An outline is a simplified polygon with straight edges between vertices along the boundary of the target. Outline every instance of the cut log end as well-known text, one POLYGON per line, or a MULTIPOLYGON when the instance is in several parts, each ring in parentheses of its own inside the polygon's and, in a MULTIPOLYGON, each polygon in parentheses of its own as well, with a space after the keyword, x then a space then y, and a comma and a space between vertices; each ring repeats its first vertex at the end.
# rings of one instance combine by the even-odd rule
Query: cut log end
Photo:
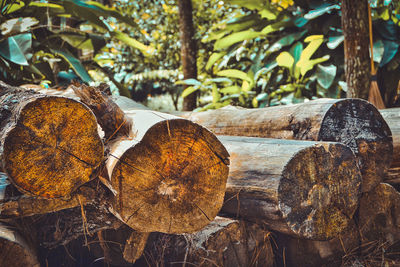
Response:
POLYGON ((167 233, 179 233, 192 232, 200 229, 212 221, 222 206, 228 172, 229 154, 218 140, 206 129, 192 122, 181 119, 173 119, 159 122, 150 128, 140 142, 125 152, 115 166, 112 175, 112 185, 118 191, 114 205, 115 210, 127 224, 137 231, 146 232, 156 231, 167 233))
POLYGON ((363 178, 362 191, 367 192, 371 190, 380 183, 386 172, 389 168, 392 160, 393 148, 392 135, 389 127, 379 112, 374 106, 363 100, 359 99, 344 99, 332 105, 326 113, 322 122, 318 137, 318 140, 340 142, 346 144, 354 151, 360 162, 360 168, 363 178))
POLYGON ((280 185, 278 191, 279 194, 278 199, 280 209, 289 227, 296 235, 315 240, 327 240, 334 237, 346 228, 357 207, 360 192, 361 178, 355 159, 353 152, 347 147, 340 144, 317 144, 301 151, 295 155, 285 167, 280 185), (331 173, 330 170, 336 170, 331 173))
POLYGON ((89 181, 95 168, 99 166, 103 158, 103 145, 97 131, 97 124, 93 113, 84 105, 74 100, 61 97, 47 97, 32 98, 19 112, 17 121, 7 132, 4 140, 3 167, 10 179, 17 188, 27 194, 51 198, 67 196, 78 187, 89 181))

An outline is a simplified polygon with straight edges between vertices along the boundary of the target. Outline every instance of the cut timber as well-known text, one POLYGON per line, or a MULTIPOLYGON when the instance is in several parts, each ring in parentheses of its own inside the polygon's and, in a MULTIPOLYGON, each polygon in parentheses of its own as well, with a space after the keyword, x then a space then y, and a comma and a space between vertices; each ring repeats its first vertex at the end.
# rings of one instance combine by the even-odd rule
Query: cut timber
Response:
POLYGON ((273 266, 274 258, 270 238, 270 232, 257 225, 220 217, 216 217, 215 220, 200 231, 192 234, 178 235, 154 234, 151 235, 143 257, 140 261, 151 266, 200 266, 204 267, 209 266, 262 266, 264 267, 273 266))
POLYGON ((18 233, 10 227, 0 223, 0 266, 26 267, 40 267, 37 257, 36 252, 28 242, 18 233))
POLYGON ((30 195, 39 196, 50 198, 64 197, 68 196, 81 185, 91 180, 95 169, 99 166, 103 158, 103 145, 97 131, 97 124, 95 116, 88 107, 78 101, 62 97, 47 96, 17 88, 12 87, 0 82, 0 156, 2 168, 7 174, 11 182, 21 191, 30 195))
POLYGON ((148 110, 123 110, 124 116, 119 116, 120 112, 108 97, 92 87, 83 86, 79 88, 75 88, 75 92, 79 95, 82 101, 92 108, 105 132, 105 137, 109 136, 107 144, 110 148, 110 155, 106 164, 112 187, 116 190, 116 197, 112 204, 114 214, 131 227, 140 232, 188 233, 199 230, 208 224, 217 214, 222 206, 228 174, 229 155, 226 150, 216 137, 206 129, 196 123, 170 115, 148 110), (113 110, 114 115, 106 114, 103 109, 113 110))
POLYGON ((360 161, 360 167, 363 178, 362 191, 368 192, 383 180, 384 175, 390 165, 392 157, 392 141, 390 129, 376 108, 366 101, 359 99, 321 99, 297 105, 272 107, 260 109, 249 109, 229 108, 197 113, 185 113, 183 116, 209 129, 217 135, 231 135, 305 140, 320 141, 331 141, 344 143, 352 149, 360 161))
POLYGON ((95 258, 100 258, 104 257, 104 262, 117 266, 131 266, 137 259, 141 257, 145 248, 148 237, 150 233, 143 233, 137 232, 125 225, 123 225, 117 229, 112 229, 101 231, 99 232, 88 241, 90 254, 95 258))
POLYGON ((372 191, 363 195, 360 201, 359 215, 358 222, 359 220, 361 240, 363 244, 373 241, 380 243, 384 243, 393 244, 400 239, 400 193, 390 185, 385 183, 382 183, 372 191))
POLYGON ((393 160, 391 165, 391 169, 392 168, 400 167, 400 108, 393 108, 389 109, 384 109, 380 110, 380 112, 385 120, 389 126, 391 130, 393 139, 393 160))
POLYGON ((278 262, 278 266, 296 266, 300 267, 319 266, 328 266, 332 267, 341 266, 346 266, 347 257, 357 254, 360 243, 359 233, 355 223, 351 220, 348 227, 344 232, 339 234, 334 238, 328 241, 319 241, 300 239, 285 235, 278 234, 275 240, 278 245, 278 250, 276 253, 276 258, 278 262))
POLYGON ((340 143, 318 142, 225 136, 219 136, 220 140, 227 149, 231 156, 230 170, 222 213, 264 223, 271 229, 300 238, 319 240, 328 240, 345 230, 357 207, 360 193, 361 175, 354 155, 351 149, 340 143))

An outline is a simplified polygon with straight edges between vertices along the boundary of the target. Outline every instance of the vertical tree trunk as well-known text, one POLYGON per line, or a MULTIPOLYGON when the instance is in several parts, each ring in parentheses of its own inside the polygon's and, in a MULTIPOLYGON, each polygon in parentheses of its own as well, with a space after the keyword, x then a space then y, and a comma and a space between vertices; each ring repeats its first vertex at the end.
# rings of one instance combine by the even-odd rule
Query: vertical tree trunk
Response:
POLYGON ((346 81, 348 87, 347 92, 347 97, 352 98, 357 98, 368 99, 370 83, 369 49, 368 14, 367 8, 368 2, 367 0, 356 1, 350 0, 342 0, 342 26, 345 39, 344 40, 345 69, 346 81))
MULTIPOLYGON (((194 30, 192 12, 192 4, 191 0, 179 0, 178 2, 180 21, 180 29, 181 51, 181 57, 184 79, 195 78, 196 80, 197 76, 196 53, 197 52, 195 39, 194 38, 195 31, 194 30)), ((189 111, 195 109, 196 105, 197 93, 193 93, 184 98, 183 103, 183 111, 189 111)))

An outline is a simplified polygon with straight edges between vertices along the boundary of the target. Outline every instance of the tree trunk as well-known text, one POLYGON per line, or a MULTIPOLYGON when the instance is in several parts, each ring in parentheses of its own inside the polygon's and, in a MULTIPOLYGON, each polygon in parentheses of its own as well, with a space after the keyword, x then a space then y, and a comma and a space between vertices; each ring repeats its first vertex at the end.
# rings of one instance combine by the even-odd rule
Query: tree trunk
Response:
POLYGON ((366 0, 357 1, 349 0, 342 0, 341 10, 342 12, 342 26, 344 37, 344 47, 345 67, 345 71, 347 87, 347 98, 357 98, 368 99, 370 84, 370 70, 368 18, 368 1, 366 0))
POLYGON ((197 231, 209 223, 217 214, 222 206, 228 174, 229 155, 226 150, 213 134, 198 124, 170 115, 148 110, 127 110, 116 112, 118 107, 114 105, 110 105, 111 101, 107 96, 96 93, 96 88, 83 86, 75 92, 83 91, 79 95, 87 95, 81 100, 92 108, 107 137, 106 146, 110 146, 109 157, 106 165, 111 184, 116 193, 116 197, 112 203, 114 214, 132 228, 140 232, 184 233, 197 231))
POLYGON ((0 224, 0 266, 26 267, 40 267, 40 265, 36 253, 35 249, 18 233, 11 227, 7 226, 3 224, 0 224))
POLYGON ((77 101, 62 97, 47 96, 18 88, 12 87, 0 82, 0 157, 2 168, 7 174, 9 179, 18 189, 26 194, 48 198, 67 197, 80 186, 94 178, 94 172, 103 160, 103 145, 97 131, 97 125, 95 117, 88 107, 77 101))
POLYGON ((220 217, 216 217, 215 220, 200 231, 192 234, 178 235, 153 234, 150 238, 141 262, 146 263, 151 266, 173 266, 178 263, 181 266, 200 266, 205 267, 210 266, 262 266, 264 267, 273 266, 274 259, 270 237, 270 232, 257 225, 238 221, 220 217))
POLYGON ((346 228, 357 207, 360 193, 361 177, 354 154, 348 147, 338 143, 319 143, 304 141, 281 140, 257 138, 219 136, 221 141, 231 155, 231 163, 224 204, 221 212, 230 216, 238 216, 244 219, 263 223, 273 230, 300 238, 304 238, 316 240, 327 240, 336 236, 346 228))
MULTIPOLYGON (((193 24, 193 19, 192 12, 193 12, 191 0, 178 0, 179 16, 179 23, 181 47, 181 57, 184 79, 191 79, 189 78, 197 79, 197 69, 196 56, 197 52, 195 36, 195 32, 193 24)), ((189 111, 195 109, 197 106, 197 93, 193 93, 183 98, 183 111, 189 111)), ((186 85, 184 89, 187 87, 186 85)))
POLYGON ((390 129, 376 108, 364 100, 356 99, 320 99, 297 105, 272 107, 261 109, 245 109, 231 108, 195 113, 184 113, 183 116, 206 127, 216 134, 262 137, 285 139, 291 139, 321 141, 332 141, 344 143, 352 149, 358 158, 363 179, 362 192, 368 192, 382 181, 392 159, 392 141, 390 129))

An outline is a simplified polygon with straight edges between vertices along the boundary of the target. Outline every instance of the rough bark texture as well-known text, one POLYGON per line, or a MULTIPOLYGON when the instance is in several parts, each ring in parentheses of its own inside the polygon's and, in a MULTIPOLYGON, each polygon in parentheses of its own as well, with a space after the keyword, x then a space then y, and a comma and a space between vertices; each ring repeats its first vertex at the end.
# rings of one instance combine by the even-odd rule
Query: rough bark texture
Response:
MULTIPOLYGON (((179 24, 181 47, 181 57, 184 79, 191 79, 189 78, 197 79, 197 71, 196 54, 197 52, 195 36, 195 32, 193 24, 193 19, 192 12, 193 12, 191 0, 178 0, 179 16, 179 24)), ((197 105, 197 93, 192 93, 184 98, 183 103, 183 110, 188 111, 195 109, 197 105)), ((187 86, 183 87, 186 88, 187 86)))
POLYGON ((148 110, 123 110, 124 116, 104 115, 95 109, 103 110, 110 100, 106 96, 89 91, 95 88, 82 87, 79 95, 87 95, 81 100, 93 109, 101 125, 111 126, 107 132, 113 132, 105 144, 110 147, 109 156, 106 165, 111 184, 116 194, 113 204, 113 213, 132 228, 140 232, 150 232, 155 231, 167 233, 183 233, 197 231, 209 223, 217 214, 222 206, 228 173, 229 155, 224 147, 212 133, 199 125, 188 120, 181 119, 174 116, 148 110), (128 126, 129 133, 125 131, 121 131, 118 125, 128 126), (133 122, 133 126, 124 122, 133 122), (122 123, 116 123, 117 119, 122 123))
POLYGON ((97 131, 97 125, 95 117, 88 107, 74 100, 62 97, 47 96, 18 88, 12 87, 0 82, 0 158, 2 167, 10 180, 19 190, 27 194, 49 198, 67 197, 80 186, 94 178, 94 172, 103 159, 103 145, 97 131))
POLYGON ((32 245, 27 242, 24 238, 11 227, 7 226, 3 224, 0 224, 0 266, 26 267, 40 267, 36 252, 32 245))
POLYGON ((347 98, 357 98, 368 99, 370 84, 370 70, 369 47, 368 14, 368 1, 366 0, 357 1, 351 0, 342 0, 341 10, 342 12, 342 26, 344 37, 345 72, 347 87, 347 98))
POLYGON ((319 143, 303 141, 264 139, 265 138, 227 137, 219 136, 221 141, 231 155, 231 163, 225 198, 225 202, 221 212, 233 216, 238 216, 248 220, 264 223, 271 229, 300 238, 319 240, 327 240, 336 236, 346 228, 357 207, 360 190, 361 178, 354 154, 348 147, 338 143, 319 143))
POLYGON ((389 167, 392 157, 393 149, 391 133, 389 128, 377 109, 366 101, 358 99, 321 99, 297 105, 272 107, 261 109, 249 109, 229 108, 197 113, 184 113, 182 116, 202 125, 218 135, 232 135, 304 140, 341 142, 349 146, 357 156, 363 178, 362 191, 368 192, 383 180, 385 173, 389 167))
POLYGON ((117 266, 131 266, 142 255, 145 248, 149 233, 143 233, 137 232, 125 225, 123 225, 117 229, 112 229, 101 231, 88 240, 90 253, 95 258, 100 258, 104 257, 104 262, 117 266))
POLYGON ((392 162, 391 167, 392 168, 400 167, 400 108, 392 108, 390 109, 384 109, 380 110, 380 112, 387 123, 392 133, 393 143, 393 158, 392 162))
POLYGON ((342 266, 347 266, 348 258, 357 254, 360 243, 360 239, 357 227, 353 220, 351 220, 348 227, 344 232, 339 234, 329 241, 317 241, 294 238, 286 235, 279 234, 276 239, 276 243, 278 244, 278 248, 275 253, 277 258, 278 266, 296 266, 301 267, 318 266, 327 266, 331 267, 342 266))
POLYGON ((215 220, 200 231, 192 234, 178 235, 153 234, 150 238, 142 259, 137 262, 139 267, 145 265, 154 266, 200 266, 204 267, 209 266, 261 266, 266 267, 273 266, 274 258, 270 238, 270 232, 254 224, 242 222, 216 216, 215 220))

